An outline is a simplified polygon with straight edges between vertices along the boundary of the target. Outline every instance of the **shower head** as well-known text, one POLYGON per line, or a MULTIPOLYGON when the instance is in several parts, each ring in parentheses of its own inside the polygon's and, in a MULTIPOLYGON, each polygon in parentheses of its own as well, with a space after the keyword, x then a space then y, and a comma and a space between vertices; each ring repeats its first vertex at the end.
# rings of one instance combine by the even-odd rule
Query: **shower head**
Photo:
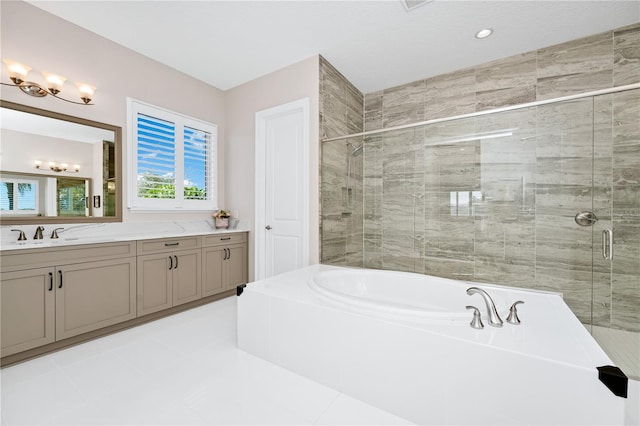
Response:
POLYGON ((363 148, 363 144, 361 143, 360 145, 356 146, 348 142, 347 141, 347 145, 351 148, 351 153, 350 151, 349 155, 354 157, 360 155, 362 152, 363 148))

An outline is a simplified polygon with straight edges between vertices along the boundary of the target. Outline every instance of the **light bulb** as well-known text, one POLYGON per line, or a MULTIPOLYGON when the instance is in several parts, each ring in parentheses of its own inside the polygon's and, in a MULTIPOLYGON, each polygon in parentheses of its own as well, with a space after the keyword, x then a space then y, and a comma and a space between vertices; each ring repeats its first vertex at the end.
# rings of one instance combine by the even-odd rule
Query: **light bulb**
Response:
POLYGON ((96 88, 95 87, 88 84, 82 83, 78 83, 77 86, 79 91, 81 95, 81 98, 85 104, 88 104, 92 99, 96 88))
POLYGON ((14 61, 7 60, 3 60, 9 72, 9 77, 15 84, 19 84, 26 80, 26 78, 31 68, 27 66, 14 61))
POLYGON ((66 80, 66 78, 58 75, 46 72, 42 72, 42 74, 45 78, 47 82, 49 91, 54 95, 58 93, 62 90, 63 85, 66 80))

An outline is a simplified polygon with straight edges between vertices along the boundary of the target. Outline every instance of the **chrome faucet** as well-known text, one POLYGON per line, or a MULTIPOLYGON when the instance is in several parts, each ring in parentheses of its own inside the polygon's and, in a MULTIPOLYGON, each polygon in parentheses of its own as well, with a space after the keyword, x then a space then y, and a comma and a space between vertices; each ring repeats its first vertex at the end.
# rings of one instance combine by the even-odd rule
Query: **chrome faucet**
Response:
POLYGON ((36 232, 33 238, 34 239, 43 239, 43 232, 45 228, 43 226, 39 226, 36 228, 36 232))
POLYGON ((466 291, 468 295, 479 294, 483 297, 487 309, 489 320, 489 325, 496 327, 503 327, 503 322, 499 315, 497 311, 494 303, 492 299, 488 293, 484 290, 477 287, 471 287, 466 291))

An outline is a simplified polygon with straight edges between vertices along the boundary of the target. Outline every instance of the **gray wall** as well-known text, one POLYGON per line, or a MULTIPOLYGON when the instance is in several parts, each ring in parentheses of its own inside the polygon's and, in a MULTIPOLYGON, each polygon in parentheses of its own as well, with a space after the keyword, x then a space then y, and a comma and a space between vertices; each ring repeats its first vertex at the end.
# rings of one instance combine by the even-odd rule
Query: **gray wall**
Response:
POLYGON ((414 82, 365 95, 365 131, 502 107, 600 89, 620 86, 640 81, 640 24, 627 27, 483 64, 475 67, 414 82))
MULTIPOLYGON (((362 138, 353 138, 329 144, 322 144, 321 184, 321 262, 339 265, 363 266, 363 230, 362 185, 363 155, 351 156, 349 189, 346 177, 351 149, 346 142, 350 142, 354 148, 362 143, 362 138)), ((326 60, 320 56, 320 129, 321 139, 362 132, 364 127, 363 94, 326 60)))
MULTIPOLYGON (((563 292, 568 303, 583 322, 640 332, 640 97, 636 91, 446 123, 366 137, 363 168, 363 267, 412 271, 467 280, 498 283, 563 292), (613 263, 599 257, 601 230, 614 228, 616 252, 613 263), (461 136, 509 129, 517 129, 510 138, 441 143, 461 136), (586 207, 593 209, 601 219, 594 228, 578 228, 573 222, 573 215, 586 207), (462 196, 477 196, 476 200, 452 212, 451 194, 462 196)), ((640 82, 640 25, 635 25, 443 75, 364 95, 364 128, 370 130, 457 115, 640 82)), ((358 224, 339 227, 338 206, 331 211, 323 209, 323 222, 336 232, 323 233, 323 262, 328 263, 358 265, 358 260, 337 237, 341 231, 347 241, 358 224)), ((346 153, 334 153, 346 145, 344 140, 323 144, 323 164, 333 165, 333 184, 323 188, 323 206, 337 201, 341 167, 343 183, 346 153)), ((322 102, 325 113, 333 104, 322 102)))

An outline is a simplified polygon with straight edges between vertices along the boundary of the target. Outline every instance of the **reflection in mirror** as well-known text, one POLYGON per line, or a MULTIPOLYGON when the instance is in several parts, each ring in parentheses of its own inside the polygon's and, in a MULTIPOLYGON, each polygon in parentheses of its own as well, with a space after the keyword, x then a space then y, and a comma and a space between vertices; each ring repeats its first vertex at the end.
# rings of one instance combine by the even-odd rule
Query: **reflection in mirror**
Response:
POLYGON ((67 217, 71 216, 80 217, 86 217, 91 216, 89 202, 91 183, 91 179, 42 176, 23 174, 0 173, 0 210, 3 216, 17 219, 33 217, 67 217))
POLYGON ((3 224, 28 223, 33 220, 42 223, 53 223, 83 218, 83 222, 121 221, 120 189, 121 151, 120 147, 121 131, 119 127, 1 101, 0 116, 2 147, 0 161, 0 219, 3 224))
POLYGON ((67 178, 58 178, 56 188, 56 212, 58 216, 90 216, 89 198, 90 196, 89 190, 90 186, 90 180, 67 178))

